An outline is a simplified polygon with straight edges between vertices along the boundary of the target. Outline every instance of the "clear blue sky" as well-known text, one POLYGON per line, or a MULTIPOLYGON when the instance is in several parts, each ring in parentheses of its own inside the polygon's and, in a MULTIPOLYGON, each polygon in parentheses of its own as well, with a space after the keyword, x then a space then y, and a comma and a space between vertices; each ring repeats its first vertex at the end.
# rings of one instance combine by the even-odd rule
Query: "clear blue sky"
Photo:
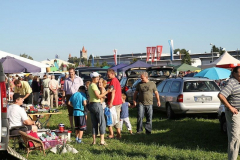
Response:
POLYGON ((211 48, 210 43, 226 48, 228 50, 235 50, 240 47, 240 23, 239 19, 240 11, 240 0, 234 0, 229 1, 223 0, 120 0, 91 0, 87 1, 81 0, 43 0, 39 1, 21 0, 0 0, 0 50, 16 54, 25 53, 32 56, 36 60, 40 61, 48 58, 52 60, 57 53, 61 59, 67 60, 69 52, 74 56, 79 56, 79 52, 83 45, 87 48, 89 54, 99 55, 97 56, 112 54, 114 48, 118 49, 118 54, 137 53, 146 52, 146 47, 149 46, 163 45, 163 53, 169 53, 169 47, 168 40, 173 38, 174 44, 174 48, 184 48, 194 53, 198 53, 209 52, 211 48))

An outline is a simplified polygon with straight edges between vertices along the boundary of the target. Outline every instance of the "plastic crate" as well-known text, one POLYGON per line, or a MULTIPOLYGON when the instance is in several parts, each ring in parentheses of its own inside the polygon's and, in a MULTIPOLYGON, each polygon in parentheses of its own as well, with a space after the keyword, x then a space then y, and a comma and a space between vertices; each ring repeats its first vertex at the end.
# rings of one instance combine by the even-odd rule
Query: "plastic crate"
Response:
POLYGON ((54 147, 59 144, 62 144, 62 141, 60 140, 51 140, 47 141, 42 141, 44 145, 44 148, 47 149, 54 147))

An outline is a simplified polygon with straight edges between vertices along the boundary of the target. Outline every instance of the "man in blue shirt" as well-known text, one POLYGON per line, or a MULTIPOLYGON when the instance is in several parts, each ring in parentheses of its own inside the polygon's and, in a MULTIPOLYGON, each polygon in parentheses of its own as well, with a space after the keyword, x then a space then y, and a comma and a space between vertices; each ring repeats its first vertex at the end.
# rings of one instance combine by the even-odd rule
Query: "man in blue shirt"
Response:
POLYGON ((79 92, 74 93, 71 97, 68 103, 68 105, 72 106, 74 109, 73 108, 73 113, 75 124, 76 138, 76 142, 78 143, 82 143, 83 130, 84 131, 85 131, 87 126, 86 125, 85 111, 85 107, 87 104, 87 100, 85 92, 84 94, 85 88, 85 86, 80 86, 79 88, 79 92))

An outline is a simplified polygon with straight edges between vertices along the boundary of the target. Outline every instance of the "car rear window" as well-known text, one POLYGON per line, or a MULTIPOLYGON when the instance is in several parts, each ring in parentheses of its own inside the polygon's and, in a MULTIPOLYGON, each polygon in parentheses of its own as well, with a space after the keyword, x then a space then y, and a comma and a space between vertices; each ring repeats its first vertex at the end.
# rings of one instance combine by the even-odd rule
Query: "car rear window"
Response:
POLYGON ((186 81, 188 82, 184 82, 184 85, 183 92, 219 92, 220 90, 216 83, 213 81, 186 81))
POLYGON ((164 87, 162 92, 168 92, 171 85, 172 81, 167 81, 167 82, 164 87))
POLYGON ((181 82, 179 81, 174 81, 171 86, 170 92, 175 93, 176 93, 180 92, 181 82))

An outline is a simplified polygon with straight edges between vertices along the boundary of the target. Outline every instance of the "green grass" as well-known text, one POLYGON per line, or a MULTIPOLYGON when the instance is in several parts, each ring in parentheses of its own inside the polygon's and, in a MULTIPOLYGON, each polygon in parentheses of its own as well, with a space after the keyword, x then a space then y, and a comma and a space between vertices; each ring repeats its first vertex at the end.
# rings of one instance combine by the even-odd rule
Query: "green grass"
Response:
MULTIPOLYGON (((223 159, 227 159, 227 135, 220 132, 220 129, 218 119, 207 119, 207 117, 203 118, 198 116, 197 117, 190 116, 184 117, 174 120, 167 120, 165 114, 160 112, 155 112, 153 119, 153 128, 152 135, 141 134, 139 135, 129 135, 125 125, 122 134, 122 139, 120 140, 110 139, 112 140, 106 140, 108 146, 98 146, 100 145, 91 146, 92 139, 90 135, 85 134, 83 137, 84 144, 78 144, 72 143, 75 148, 80 152, 74 155, 70 153, 64 154, 54 154, 47 150, 46 158, 38 151, 30 152, 29 159, 69 159, 102 159, 106 160, 111 159, 144 159, 142 160, 149 159, 151 160, 156 159, 177 159, 181 160, 192 159, 214 159, 218 160, 223 159)), ((66 109, 61 109, 62 115, 54 115, 51 120, 50 129, 56 129, 59 123, 64 123, 67 128, 69 125, 66 109)), ((137 109, 130 109, 130 118, 133 128, 133 132, 136 132, 136 117, 137 109)), ((27 155, 22 151, 16 150, 25 156, 27 155)), ((75 134, 72 134, 72 139, 74 143, 75 134)))

